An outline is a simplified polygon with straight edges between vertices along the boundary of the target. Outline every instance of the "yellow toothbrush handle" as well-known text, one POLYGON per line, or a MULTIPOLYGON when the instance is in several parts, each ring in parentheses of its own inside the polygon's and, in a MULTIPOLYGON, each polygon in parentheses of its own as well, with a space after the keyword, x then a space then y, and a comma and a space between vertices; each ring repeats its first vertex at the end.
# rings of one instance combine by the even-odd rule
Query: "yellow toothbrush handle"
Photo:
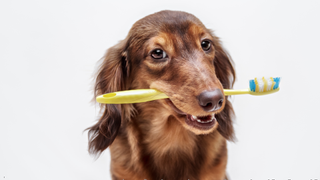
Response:
POLYGON ((253 92, 249 90, 251 89, 242 89, 238 90, 228 89, 224 89, 224 92, 225 96, 232 95, 236 95, 247 94, 259 96, 261 95, 265 95, 277 92, 281 89, 278 87, 277 89, 271 90, 264 92, 253 92))
POLYGON ((168 98, 168 96, 161 92, 157 90, 153 89, 141 89, 137 90, 133 90, 121 91, 101 95, 96 98, 97 102, 107 104, 122 104, 137 103, 150 101, 160 99, 168 98))
MULTIPOLYGON (((136 89, 138 90, 134 90, 120 91, 101 95, 96 98, 97 102, 107 104, 120 104, 139 103, 144 102, 161 99, 169 98, 167 95, 157 90, 153 89, 136 89)), ((265 92, 253 92, 248 89, 232 90, 234 89, 224 89, 224 92, 225 96, 234 95, 246 94, 257 95, 264 95, 273 93, 279 91, 279 88, 265 92)))
POLYGON ((225 96, 233 95, 248 94, 252 94, 249 92, 252 92, 248 89, 241 89, 237 90, 229 89, 224 89, 224 92, 225 96))

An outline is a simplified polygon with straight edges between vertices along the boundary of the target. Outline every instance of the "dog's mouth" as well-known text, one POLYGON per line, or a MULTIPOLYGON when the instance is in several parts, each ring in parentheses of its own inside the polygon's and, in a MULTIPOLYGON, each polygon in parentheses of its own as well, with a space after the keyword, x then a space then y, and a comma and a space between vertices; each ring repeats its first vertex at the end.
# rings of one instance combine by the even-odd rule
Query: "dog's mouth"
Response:
POLYGON ((216 123, 216 121, 215 114, 213 113, 210 115, 200 116, 196 116, 189 114, 186 113, 182 111, 175 106, 170 99, 166 99, 167 102, 172 108, 175 112, 182 116, 185 116, 185 121, 187 125, 191 126, 200 130, 208 130, 214 127, 216 123))

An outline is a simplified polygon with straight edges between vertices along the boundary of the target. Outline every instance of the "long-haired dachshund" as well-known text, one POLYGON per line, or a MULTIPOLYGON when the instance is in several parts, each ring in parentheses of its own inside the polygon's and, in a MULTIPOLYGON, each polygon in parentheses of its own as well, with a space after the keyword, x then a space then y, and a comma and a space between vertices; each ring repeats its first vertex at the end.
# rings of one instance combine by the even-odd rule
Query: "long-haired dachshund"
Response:
POLYGON ((229 55, 222 47, 219 39, 192 14, 178 11, 162 11, 142 18, 134 24, 126 38, 108 50, 98 71, 95 84, 95 96, 116 91, 135 89, 156 89, 165 93, 170 98, 142 103, 117 105, 109 104, 101 105, 102 115, 97 123, 88 129, 89 141, 89 152, 93 154, 99 154, 109 147, 111 154, 111 173, 114 180, 132 179, 137 180, 147 179, 152 180, 221 180, 226 178, 227 150, 226 141, 234 139, 234 132, 232 124, 233 109, 228 99, 224 95, 223 88, 232 88, 235 77, 235 72, 229 55))

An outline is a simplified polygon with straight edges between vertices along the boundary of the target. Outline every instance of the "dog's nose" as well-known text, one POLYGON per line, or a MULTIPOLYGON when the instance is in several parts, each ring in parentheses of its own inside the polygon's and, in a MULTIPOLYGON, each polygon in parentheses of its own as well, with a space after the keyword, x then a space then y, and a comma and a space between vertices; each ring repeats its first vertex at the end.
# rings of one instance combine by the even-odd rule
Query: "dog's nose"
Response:
POLYGON ((203 92, 198 96, 199 104, 205 111, 210 112, 220 109, 223 104, 224 98, 223 94, 220 89, 216 89, 212 91, 205 91, 203 92))

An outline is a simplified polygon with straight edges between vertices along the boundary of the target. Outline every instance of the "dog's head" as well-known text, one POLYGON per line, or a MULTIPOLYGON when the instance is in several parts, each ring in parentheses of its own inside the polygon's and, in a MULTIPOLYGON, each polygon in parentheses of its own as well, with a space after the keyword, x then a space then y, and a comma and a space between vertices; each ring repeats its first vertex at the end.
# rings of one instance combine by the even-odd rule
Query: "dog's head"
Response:
MULTIPOLYGON (((194 16, 185 12, 173 11, 162 11, 157 13, 150 15, 138 21, 134 24, 125 40, 113 47, 109 49, 99 70, 97 76, 95 89, 96 95, 117 91, 131 89, 147 89, 151 88, 160 90, 170 97, 166 100, 161 100, 171 114, 175 116, 184 127, 197 134, 207 134, 217 129, 226 139, 233 139, 233 129, 231 120, 232 108, 230 103, 224 95, 223 88, 231 88, 235 78, 235 74, 230 57, 222 47, 218 38, 209 30, 194 16)), ((104 105, 104 114, 96 125, 88 129, 91 135, 90 146, 91 152, 101 152, 111 144, 117 134, 121 123, 121 119, 130 118, 130 105, 104 105)))

